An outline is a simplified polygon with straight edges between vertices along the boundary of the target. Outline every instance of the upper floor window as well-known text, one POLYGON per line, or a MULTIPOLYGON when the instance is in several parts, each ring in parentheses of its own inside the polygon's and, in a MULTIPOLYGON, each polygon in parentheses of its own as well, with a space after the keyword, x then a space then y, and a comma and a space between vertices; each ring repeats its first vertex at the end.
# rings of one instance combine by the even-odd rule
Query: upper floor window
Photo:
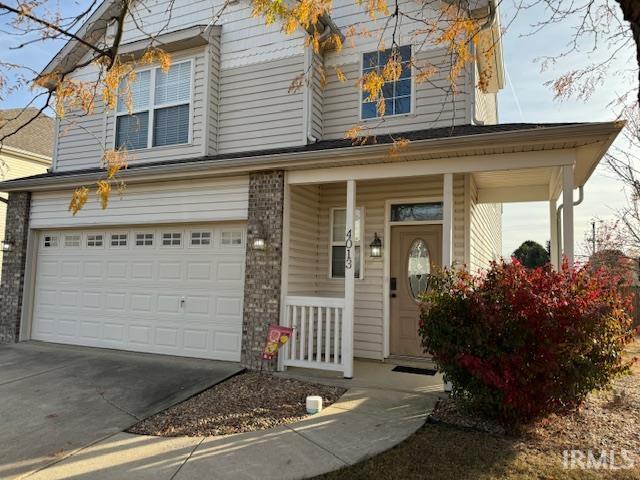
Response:
MULTIPOLYGON (((384 116, 407 114, 411 112, 412 94, 411 63, 411 46, 404 46, 396 48, 402 67, 400 78, 396 81, 385 82, 382 88, 382 94, 385 103, 384 116)), ((363 75, 371 71, 375 71, 381 74, 384 68, 392 54, 392 49, 385 49, 387 50, 367 53, 363 55, 362 73, 363 75)), ((362 91, 361 118, 366 119, 381 117, 380 112, 377 107, 377 100, 371 100, 368 93, 362 91)))
POLYGON ((128 84, 124 82, 120 84, 116 117, 115 148, 125 147, 130 150, 159 146, 189 143, 192 73, 192 61, 185 61, 172 65, 166 73, 159 67, 137 72, 136 79, 128 84))

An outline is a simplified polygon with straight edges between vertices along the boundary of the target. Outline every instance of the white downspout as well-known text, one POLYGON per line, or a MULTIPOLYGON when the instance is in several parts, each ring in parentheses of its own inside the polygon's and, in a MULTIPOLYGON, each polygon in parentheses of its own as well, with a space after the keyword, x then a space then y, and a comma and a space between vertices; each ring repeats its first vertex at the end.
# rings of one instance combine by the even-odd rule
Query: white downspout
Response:
MULTIPOLYGON (((313 47, 308 46, 305 48, 304 63, 304 72, 308 73, 307 80, 304 84, 303 109, 303 139, 305 144, 311 144, 315 143, 319 140, 313 136, 312 126, 313 122, 313 85, 315 74, 313 67, 313 58, 314 54, 313 47)), ((324 29, 318 38, 320 44, 330 36, 331 30, 330 26, 324 25, 324 29)))
MULTIPOLYGON (((562 229, 562 221, 561 217, 564 204, 562 204, 557 208, 556 215, 556 219, 558 244, 557 247, 558 256, 557 260, 558 262, 558 266, 561 267, 562 265, 563 249, 562 244, 563 244, 562 240, 563 236, 562 229)), ((579 193, 578 200, 574 201, 573 204, 574 207, 579 205, 583 202, 584 198, 584 186, 578 187, 579 193)))

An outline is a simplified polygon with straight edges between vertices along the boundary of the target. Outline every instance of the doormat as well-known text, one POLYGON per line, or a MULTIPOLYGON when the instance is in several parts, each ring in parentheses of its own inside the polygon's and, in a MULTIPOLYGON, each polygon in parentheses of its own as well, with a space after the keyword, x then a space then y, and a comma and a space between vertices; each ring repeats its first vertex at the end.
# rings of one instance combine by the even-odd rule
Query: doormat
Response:
POLYGON ((432 369, 420 368, 404 366, 397 366, 391 370, 397 372, 398 372, 432 376, 436 375, 437 370, 432 369))

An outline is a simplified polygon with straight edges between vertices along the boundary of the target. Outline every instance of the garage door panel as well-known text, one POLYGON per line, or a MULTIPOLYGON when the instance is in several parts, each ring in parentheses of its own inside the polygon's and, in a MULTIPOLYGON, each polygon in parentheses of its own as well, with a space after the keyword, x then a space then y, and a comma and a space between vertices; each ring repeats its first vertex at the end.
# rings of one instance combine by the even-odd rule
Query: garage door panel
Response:
POLYGON ((238 361, 240 356, 244 270, 244 225, 211 225, 203 226, 175 226, 127 229, 44 232, 42 236, 57 237, 55 243, 50 239, 48 248, 41 242, 38 257, 32 338, 40 340, 100 347, 238 361), (163 233, 179 234, 180 245, 162 246, 163 233), (102 246, 88 247, 88 236, 102 235, 102 246), (223 231, 233 232, 224 235, 224 239, 242 238, 241 245, 222 245, 223 231), (147 245, 135 244, 141 232, 152 236, 147 245), (198 246, 191 245, 193 231, 209 233, 195 235, 198 246), (112 247, 111 241, 120 245, 112 247))

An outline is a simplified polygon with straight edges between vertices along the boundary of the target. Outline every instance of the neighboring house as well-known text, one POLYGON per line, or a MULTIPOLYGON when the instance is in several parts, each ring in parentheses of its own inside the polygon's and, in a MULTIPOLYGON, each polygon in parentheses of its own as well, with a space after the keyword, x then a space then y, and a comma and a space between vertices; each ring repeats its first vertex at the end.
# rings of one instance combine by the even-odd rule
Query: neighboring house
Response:
MULTIPOLYGON (((54 120, 44 115, 38 116, 39 110, 35 108, 11 109, 0 110, 0 138, 17 130, 19 126, 29 122, 26 126, 4 140, 0 148, 0 181, 30 176, 46 172, 51 165, 51 161, 54 139, 54 120)), ((6 201, 9 195, 0 191, 0 245, 4 245, 5 233, 6 201)), ((3 257, 3 249, 0 247, 0 264, 3 257)), ((0 279, 2 274, 0 267, 0 279)))
MULTIPOLYGON (((497 124, 497 94, 503 84, 499 22, 482 31, 476 57, 481 69, 495 71, 484 93, 477 88, 477 67, 458 77, 459 95, 446 95, 446 67, 429 82, 417 83, 410 72, 392 87, 394 102, 382 124, 354 85, 364 66, 380 62, 375 39, 359 39, 356 47, 314 54, 304 46, 302 36, 285 37, 277 26, 265 27, 244 0, 230 4, 218 27, 200 25, 220 2, 157 0, 142 16, 146 33, 162 27, 158 40, 173 56, 172 68, 165 75, 156 65, 140 70, 134 88, 133 117, 124 108, 105 114, 99 106, 94 114, 59 123, 52 173, 0 184, 0 189, 11 191, 9 222, 26 233, 15 241, 11 265, 25 265, 25 286, 2 284, 1 334, 6 342, 25 339, 236 361, 257 369, 268 325, 277 322, 295 327, 295 336, 280 357, 280 366, 300 366, 340 371, 351 378, 354 357, 377 359, 423 356, 417 334, 418 309, 415 297, 424 287, 427 272, 438 266, 456 264, 481 269, 501 253, 501 210, 504 202, 548 201, 552 220, 562 191, 564 205, 563 252, 573 258, 573 189, 583 186, 622 126, 616 123, 497 124), (102 178, 101 147, 126 145, 131 152, 124 196, 114 195, 104 212, 93 198, 76 217, 67 210, 73 188, 102 178), (362 122, 378 135, 375 141, 360 146, 342 138, 345 131, 362 122), (287 92, 293 79, 313 65, 313 80, 294 93, 287 92), (389 132, 411 140, 409 146, 391 155, 389 132), (320 88, 320 65, 327 71, 326 87, 320 88), (347 75, 347 82, 338 81, 335 65, 347 75), (172 16, 165 16, 168 4, 175 3, 172 16)), ((370 22, 354 3, 338 1, 323 26, 336 32, 357 21, 370 22)), ((441 65, 449 58, 443 50, 411 45, 413 24, 408 21, 401 25, 402 46, 418 59, 441 65)), ((71 41, 49 64, 47 72, 82 61, 87 53, 82 45, 71 41)), ((107 0, 78 34, 98 38, 112 14, 107 0)), ((132 23, 127 25, 121 52, 135 54, 145 49, 146 39, 132 23)), ((552 251, 559 250, 556 222, 551 222, 552 251)), ((89 67, 76 76, 91 79, 89 67)))

